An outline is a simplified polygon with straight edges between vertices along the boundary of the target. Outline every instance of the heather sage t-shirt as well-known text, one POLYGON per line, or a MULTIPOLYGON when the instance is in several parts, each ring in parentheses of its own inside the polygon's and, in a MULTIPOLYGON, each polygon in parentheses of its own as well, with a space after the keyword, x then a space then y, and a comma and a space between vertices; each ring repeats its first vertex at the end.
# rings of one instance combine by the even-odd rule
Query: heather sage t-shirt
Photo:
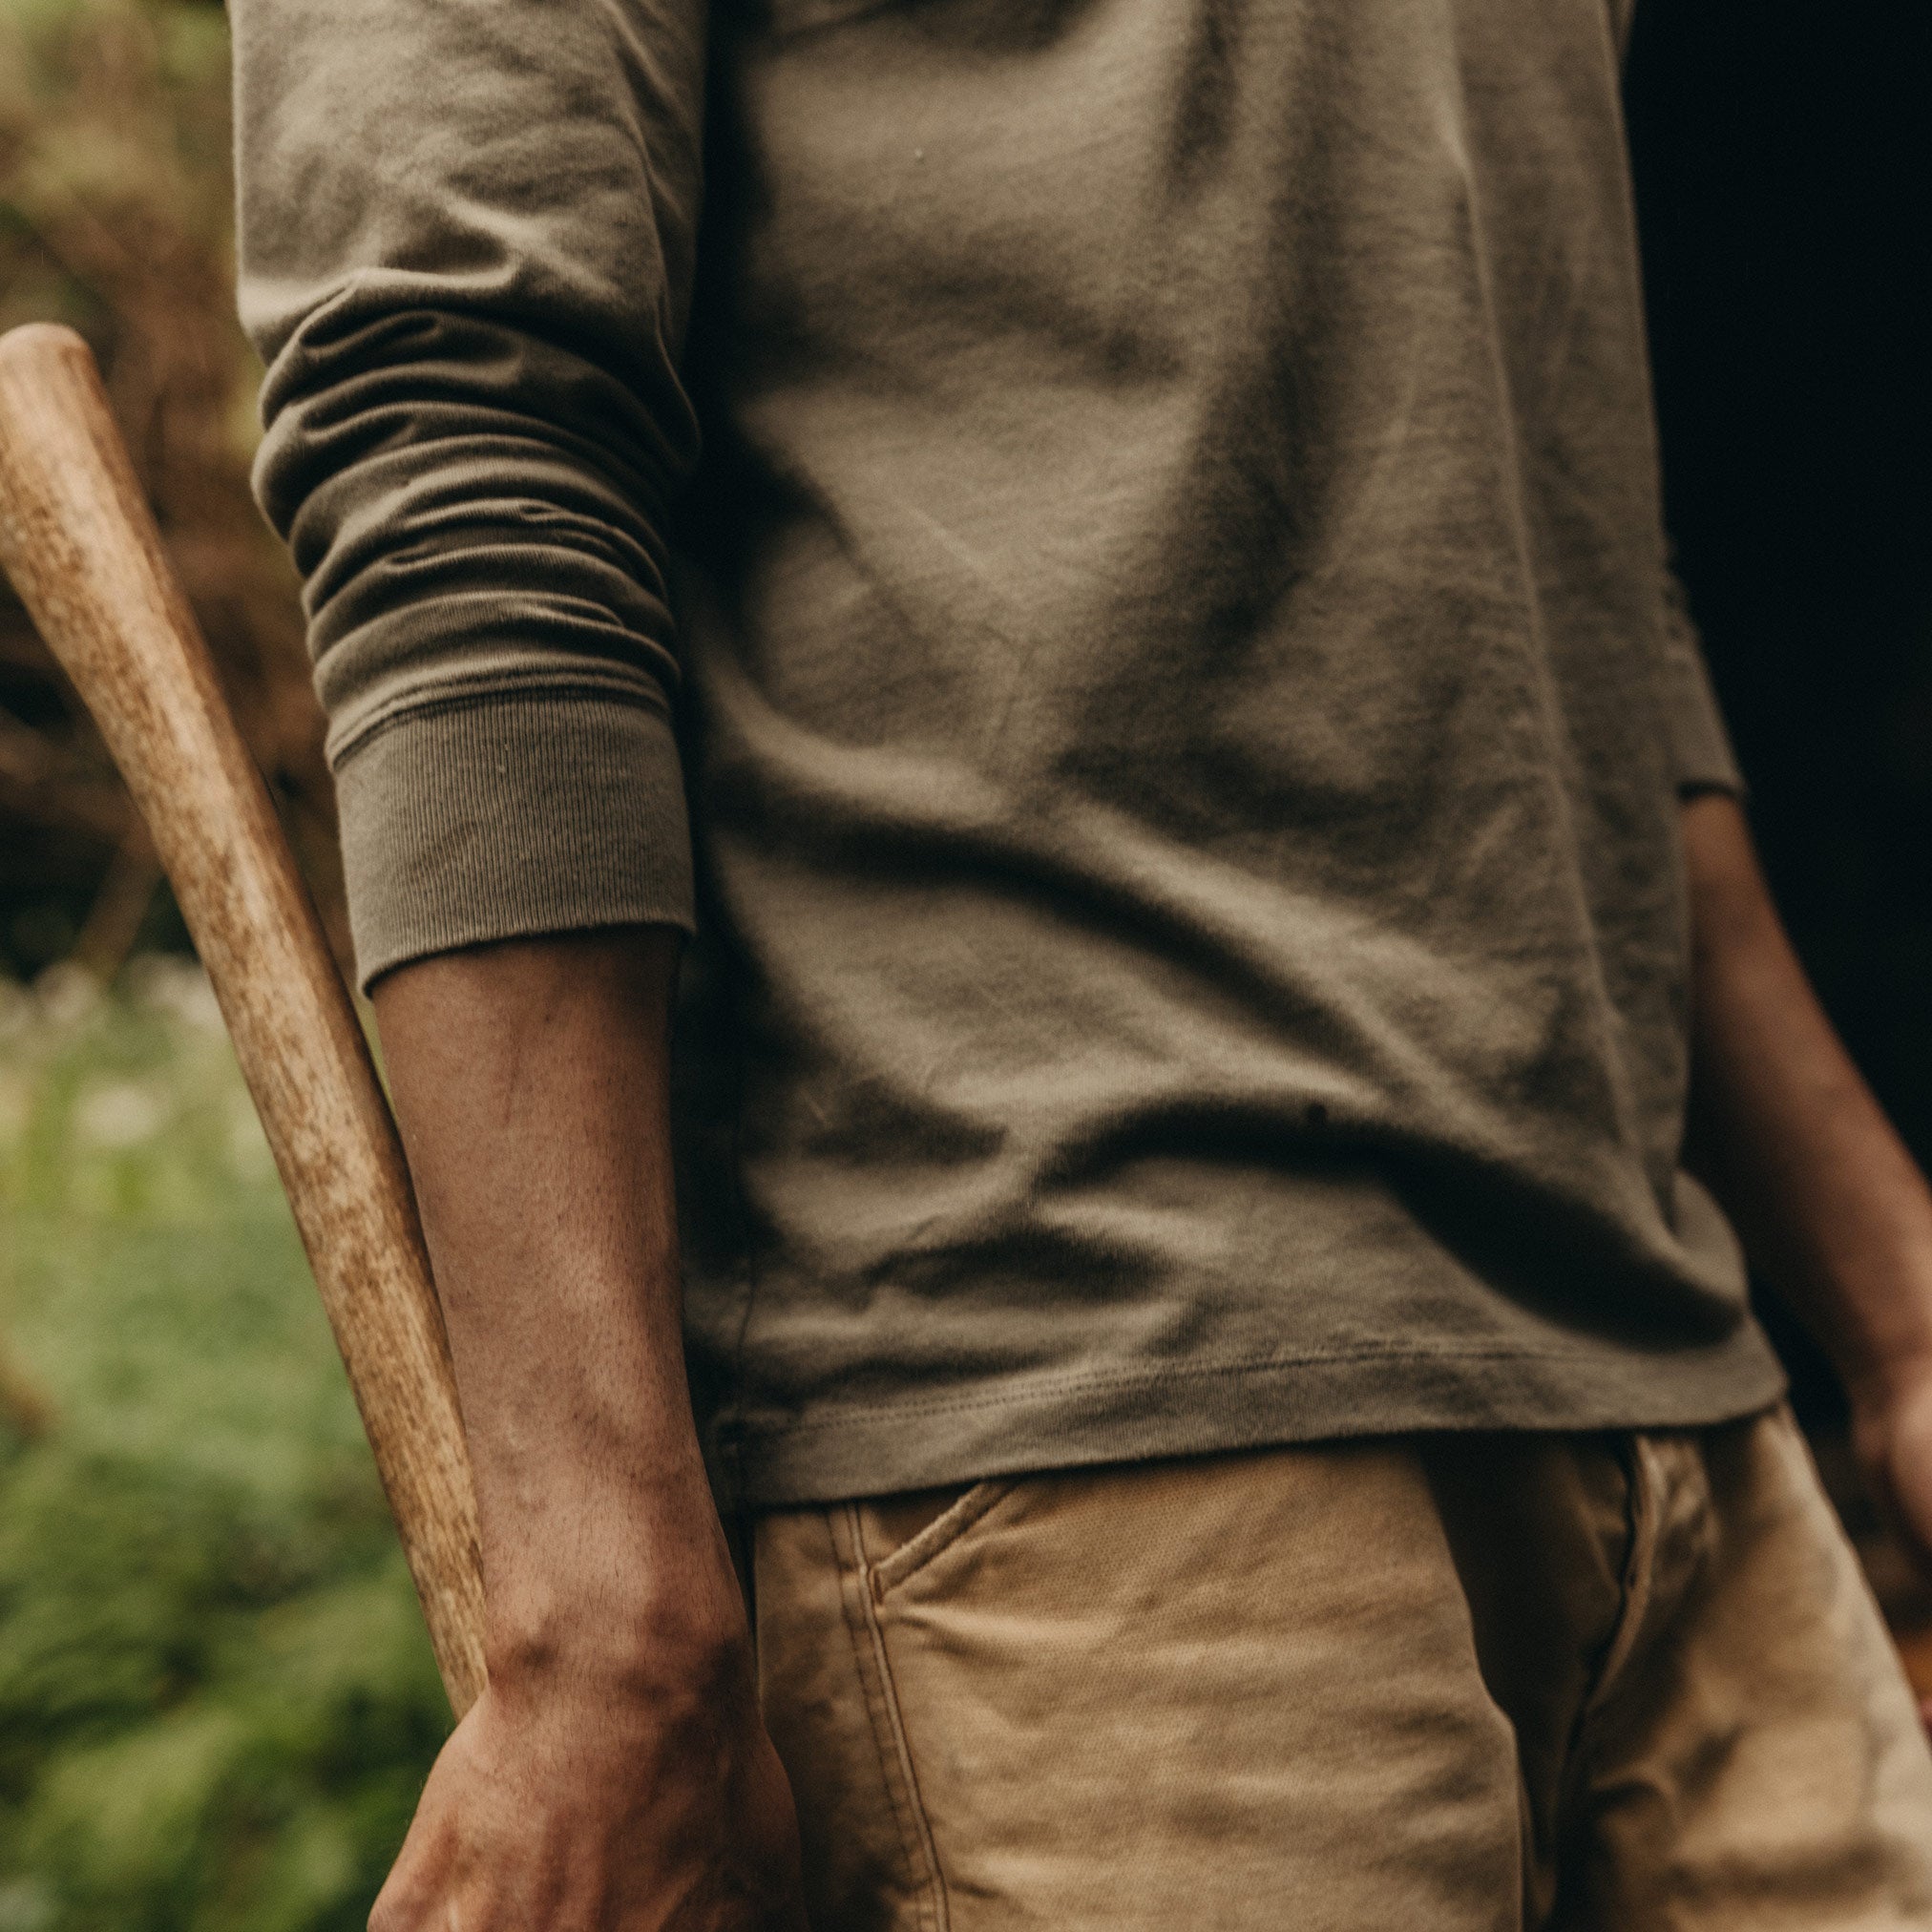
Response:
POLYGON ((827 1498, 1037 1467, 1396 1429, 1700 1423, 1750 1410, 1778 1392, 1729 1228, 1681 1165, 1687 954, 1679 795, 1737 781, 1667 570, 1619 96, 1619 0, 236 0, 244 314, 268 363, 261 493, 305 576, 363 974, 494 936, 699 915, 704 993, 689 1016, 690 1353, 719 1479, 754 1504, 827 1498))

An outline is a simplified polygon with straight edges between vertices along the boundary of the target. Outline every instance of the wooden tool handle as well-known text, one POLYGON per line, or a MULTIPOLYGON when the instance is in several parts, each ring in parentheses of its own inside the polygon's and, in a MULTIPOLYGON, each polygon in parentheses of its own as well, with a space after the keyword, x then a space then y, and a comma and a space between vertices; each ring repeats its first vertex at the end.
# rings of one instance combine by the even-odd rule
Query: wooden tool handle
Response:
POLYGON ((68 328, 31 324, 0 337, 0 563, 93 715, 147 824, 219 1001, 292 1208, 392 1507, 452 1704, 460 1716, 483 1688, 482 1596, 473 1491, 448 1346, 402 1153, 365 1040, 261 778, 227 708, 208 651, 167 562, 86 345, 68 328))

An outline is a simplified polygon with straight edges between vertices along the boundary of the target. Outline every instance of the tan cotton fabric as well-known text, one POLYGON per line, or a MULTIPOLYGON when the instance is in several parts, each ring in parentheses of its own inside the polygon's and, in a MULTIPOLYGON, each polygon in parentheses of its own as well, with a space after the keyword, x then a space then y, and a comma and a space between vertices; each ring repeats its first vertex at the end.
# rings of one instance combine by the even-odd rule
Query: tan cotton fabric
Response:
POLYGON ((986 1481, 961 1493, 773 1513, 755 1529, 756 1624, 766 1711, 801 1804, 814 1932, 1140 1932, 1253 1928, 1717 1932, 1932 1927, 1932 1758, 1879 1616, 1787 1413, 1709 1430, 1641 1435, 1422 1437, 986 1481))

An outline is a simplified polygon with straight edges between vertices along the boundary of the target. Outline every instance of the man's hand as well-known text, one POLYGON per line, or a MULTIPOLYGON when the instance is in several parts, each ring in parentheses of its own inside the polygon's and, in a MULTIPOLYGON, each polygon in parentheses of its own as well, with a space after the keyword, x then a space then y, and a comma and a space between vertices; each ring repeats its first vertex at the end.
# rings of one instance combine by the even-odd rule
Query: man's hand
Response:
POLYGON ((657 1694, 630 1686, 492 1685, 452 1735, 431 1774, 408 1841, 370 1919, 370 1932, 805 1932, 797 1899, 797 1845, 791 1800, 781 1767, 758 1719, 746 1669, 732 1667, 724 1682, 703 1682, 699 1675, 657 1694))
POLYGON ((491 1685, 446 1744, 372 1923, 375 1932, 803 1932, 795 1822, 788 1782, 756 1709, 744 1605, 701 1461, 684 1377, 667 1115, 667 1032, 677 934, 649 930, 497 944, 409 965, 379 982, 374 998, 397 1109, 447 1322, 477 1489, 491 1685))
POLYGON ((1732 799, 1707 794, 1683 808, 1694 956, 1691 1165, 1718 1194, 1761 1276, 1802 1316, 1832 1355, 1852 1402, 1855 1443, 1880 1501, 1932 1572, 1932 1193, 1838 1041, 1788 942, 1759 871, 1742 812, 1732 799))

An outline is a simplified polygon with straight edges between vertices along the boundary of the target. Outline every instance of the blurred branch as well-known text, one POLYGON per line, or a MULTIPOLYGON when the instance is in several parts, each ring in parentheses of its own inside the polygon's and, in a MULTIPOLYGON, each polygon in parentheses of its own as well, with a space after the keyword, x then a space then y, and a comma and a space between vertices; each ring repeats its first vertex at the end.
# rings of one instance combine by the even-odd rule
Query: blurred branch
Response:
POLYGON ((76 829, 121 848, 137 836, 146 843, 130 801, 113 774, 87 764, 50 736, 0 712, 0 814, 41 826, 76 829))
POLYGON ((103 982, 112 979, 133 949, 163 873, 144 830, 138 828, 116 850, 75 941, 71 956, 103 982))

